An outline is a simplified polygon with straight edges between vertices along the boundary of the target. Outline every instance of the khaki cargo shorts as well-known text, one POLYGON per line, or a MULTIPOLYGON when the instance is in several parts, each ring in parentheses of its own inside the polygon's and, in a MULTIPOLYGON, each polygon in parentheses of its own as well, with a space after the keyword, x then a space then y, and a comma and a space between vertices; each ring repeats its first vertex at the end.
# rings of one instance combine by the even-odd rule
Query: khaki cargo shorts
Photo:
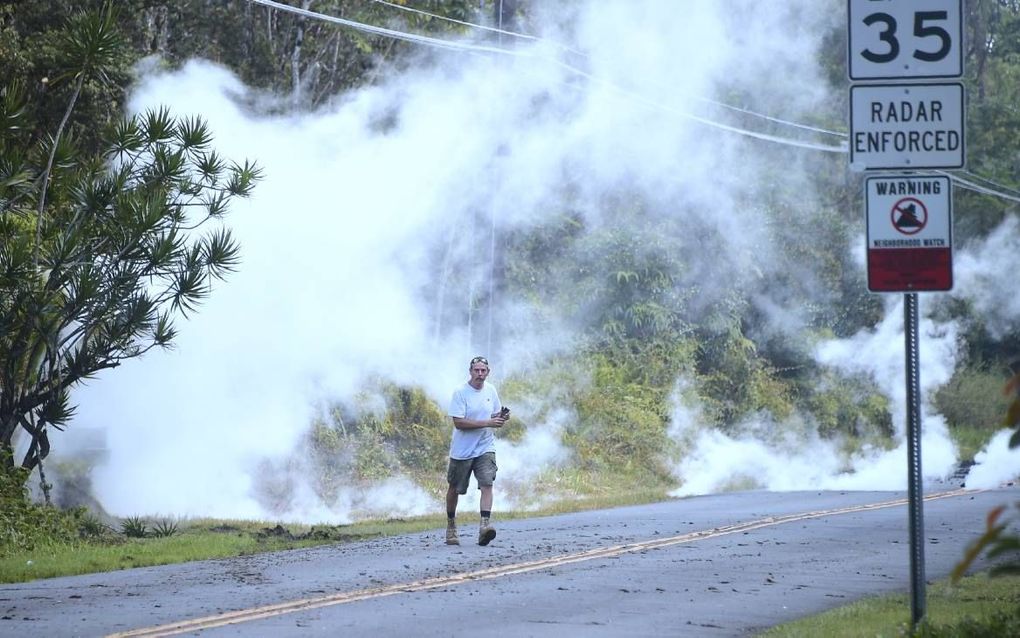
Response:
POLYGON ((449 484, 455 487, 458 493, 462 495, 467 493, 471 474, 473 471, 479 488, 492 486, 498 470, 495 459, 495 452, 488 452, 478 457, 461 460, 451 458, 449 462, 447 479, 449 484))

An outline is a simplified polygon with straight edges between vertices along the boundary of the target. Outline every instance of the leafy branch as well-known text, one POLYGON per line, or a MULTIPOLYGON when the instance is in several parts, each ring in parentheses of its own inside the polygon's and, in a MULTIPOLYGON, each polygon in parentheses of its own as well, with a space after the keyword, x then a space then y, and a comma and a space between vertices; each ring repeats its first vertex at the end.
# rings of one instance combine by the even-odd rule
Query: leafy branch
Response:
MULTIPOLYGON (((107 68, 120 56, 114 13, 109 4, 102 11, 81 14, 70 21, 61 40, 70 60, 62 76, 76 82, 55 134, 0 138, 0 449, 13 464, 14 437, 20 430, 29 436, 30 446, 20 465, 31 470, 50 452, 46 427, 64 428, 74 415, 69 390, 82 381, 157 347, 170 347, 176 334, 173 319, 194 312, 210 293, 212 281, 224 278, 240 264, 239 246, 222 223, 233 197, 249 197, 262 172, 254 163, 233 164, 222 159, 212 149, 212 134, 200 117, 174 117, 164 106, 130 118, 116 118, 102 130, 97 148, 90 150, 81 145, 71 116, 87 78, 108 81, 107 68)), ((5 87, 0 100, 0 122, 6 131, 29 131, 27 103, 16 87, 5 87)))

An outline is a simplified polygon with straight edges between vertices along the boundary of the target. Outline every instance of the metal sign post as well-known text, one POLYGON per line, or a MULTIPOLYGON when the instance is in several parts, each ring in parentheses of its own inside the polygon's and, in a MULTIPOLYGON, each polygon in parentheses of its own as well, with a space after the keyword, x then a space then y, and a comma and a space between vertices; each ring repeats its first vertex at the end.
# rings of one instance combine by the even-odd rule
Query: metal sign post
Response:
MULTIPOLYGON (((867 170, 961 169, 965 163, 963 88, 961 84, 918 82, 938 78, 963 77, 963 0, 848 0, 848 75, 852 85, 850 89, 850 169, 867 170), (878 83, 874 80, 901 80, 897 83, 878 83)), ((949 290, 952 285, 951 256, 951 227, 948 179, 934 176, 896 175, 867 179, 869 289, 874 292, 905 292, 904 303, 910 556, 911 619, 915 628, 925 617, 925 587, 918 323, 918 291, 949 290)))
POLYGON ((925 586, 923 499, 920 440, 921 436, 919 354, 918 293, 906 293, 904 297, 904 317, 907 415, 906 434, 908 453, 908 495, 911 579, 911 611, 912 625, 916 626, 926 614, 925 586))

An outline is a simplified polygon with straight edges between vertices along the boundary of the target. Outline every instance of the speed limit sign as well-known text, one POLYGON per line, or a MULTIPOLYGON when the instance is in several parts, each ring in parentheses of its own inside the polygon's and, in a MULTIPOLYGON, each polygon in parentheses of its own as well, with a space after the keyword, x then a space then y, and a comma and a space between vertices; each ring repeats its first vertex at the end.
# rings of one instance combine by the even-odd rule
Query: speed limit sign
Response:
POLYGON ((963 60, 962 0, 848 0, 848 73, 851 81, 918 78, 956 78, 962 76, 963 60))

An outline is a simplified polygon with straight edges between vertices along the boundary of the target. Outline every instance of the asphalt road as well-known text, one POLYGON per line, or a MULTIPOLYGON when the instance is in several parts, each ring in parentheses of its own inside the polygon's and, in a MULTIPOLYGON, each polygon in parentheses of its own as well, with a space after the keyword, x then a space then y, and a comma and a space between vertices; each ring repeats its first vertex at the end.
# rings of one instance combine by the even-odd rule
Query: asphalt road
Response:
MULTIPOLYGON (((476 527, 474 516, 461 515, 462 546, 446 547, 442 530, 349 544, 0 586, 0 636, 202 635, 207 636, 515 636, 739 636, 879 593, 909 590, 909 526, 904 494, 885 492, 742 492, 677 500, 655 504, 496 523, 500 534, 487 548, 469 542, 476 527)), ((982 527, 991 507, 1020 500, 1018 488, 988 491, 955 492, 925 502, 925 566, 928 580, 946 576, 982 527)))

